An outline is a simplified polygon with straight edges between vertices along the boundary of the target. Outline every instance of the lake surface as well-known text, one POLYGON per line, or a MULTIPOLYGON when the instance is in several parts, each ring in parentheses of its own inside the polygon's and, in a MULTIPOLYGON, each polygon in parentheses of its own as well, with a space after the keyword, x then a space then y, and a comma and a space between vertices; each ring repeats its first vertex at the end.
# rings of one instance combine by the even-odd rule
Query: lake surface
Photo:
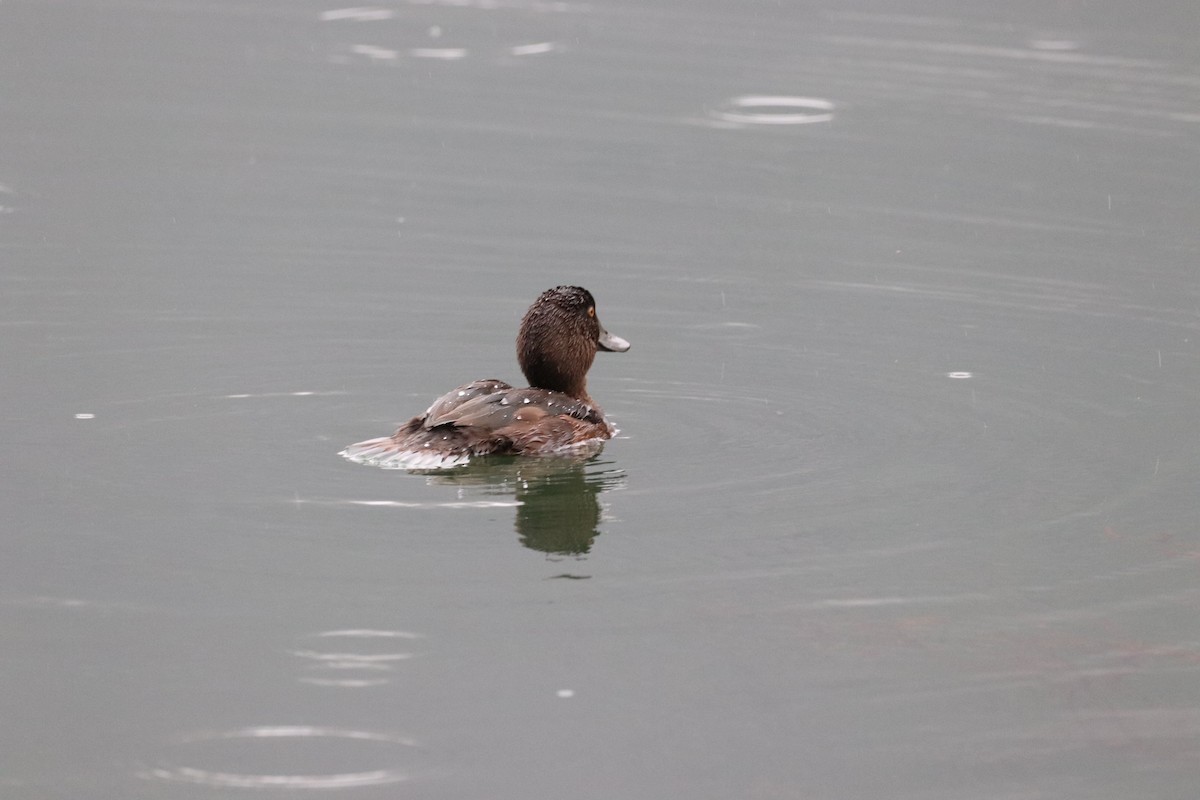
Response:
POLYGON ((0 324, 1 328, 0 795, 7 799, 272 797, 425 798, 1194 798, 1200 774, 1200 73, 1193 2, 1073 3, 414 0, 355 6, 285 0, 17 0, 0 4, 0 324), (347 443, 386 434, 445 390, 479 377, 519 380, 512 344, 523 310, 545 288, 570 282, 592 290, 607 329, 633 342, 629 353, 598 355, 588 387, 622 432, 587 464, 498 461, 436 476, 370 469, 336 456, 347 443))

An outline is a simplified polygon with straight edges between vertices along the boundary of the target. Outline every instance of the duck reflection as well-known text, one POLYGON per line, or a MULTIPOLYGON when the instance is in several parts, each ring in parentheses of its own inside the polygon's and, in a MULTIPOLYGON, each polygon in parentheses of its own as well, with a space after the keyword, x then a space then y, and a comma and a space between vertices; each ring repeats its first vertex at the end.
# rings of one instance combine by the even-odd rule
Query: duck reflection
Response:
POLYGON ((461 496, 475 494, 491 497, 512 495, 518 502, 514 525, 522 544, 531 549, 554 555, 582 557, 590 551, 604 513, 599 494, 625 485, 625 473, 597 456, 572 459, 564 457, 529 458, 494 458, 480 459, 454 471, 440 471, 427 473, 430 484, 456 486, 461 496))

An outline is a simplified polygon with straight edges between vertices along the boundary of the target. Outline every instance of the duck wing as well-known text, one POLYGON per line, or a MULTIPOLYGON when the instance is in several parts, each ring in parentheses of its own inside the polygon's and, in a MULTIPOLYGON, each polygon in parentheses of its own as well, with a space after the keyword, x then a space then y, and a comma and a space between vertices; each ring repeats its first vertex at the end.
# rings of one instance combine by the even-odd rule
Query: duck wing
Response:
POLYGON ((493 431, 521 422, 530 423, 546 417, 566 416, 593 423, 602 422, 604 418, 599 410, 566 394, 538 389, 516 389, 497 381, 490 381, 473 392, 469 389, 473 384, 450 393, 436 402, 424 421, 424 427, 431 428, 440 425, 451 425, 462 428, 476 428, 493 431), (458 393, 465 390, 466 394, 460 397, 458 393))
POLYGON ((426 412, 420 423, 426 429, 445 424, 453 424, 458 425, 461 411, 464 406, 483 398, 512 390, 511 384, 495 379, 483 379, 461 386, 437 399, 426 412))

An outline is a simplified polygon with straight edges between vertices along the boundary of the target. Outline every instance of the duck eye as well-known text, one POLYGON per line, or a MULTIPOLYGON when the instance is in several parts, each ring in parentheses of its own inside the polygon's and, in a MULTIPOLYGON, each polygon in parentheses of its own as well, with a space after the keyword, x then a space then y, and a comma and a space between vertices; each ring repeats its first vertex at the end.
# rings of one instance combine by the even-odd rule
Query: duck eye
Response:
POLYGON ((589 317, 595 317, 595 310, 594 306, 589 306, 587 310, 587 313, 589 317))

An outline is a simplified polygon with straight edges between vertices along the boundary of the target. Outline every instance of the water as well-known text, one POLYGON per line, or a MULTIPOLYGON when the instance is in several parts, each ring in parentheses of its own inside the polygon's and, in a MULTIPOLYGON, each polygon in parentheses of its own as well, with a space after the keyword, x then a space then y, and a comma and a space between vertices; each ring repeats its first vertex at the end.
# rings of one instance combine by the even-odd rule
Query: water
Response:
POLYGON ((3 403, 0 794, 7 798, 279 796, 548 797, 1191 798, 1200 772, 1197 476, 1200 293, 1196 283, 1199 89, 1192 5, 913 3, 444 3, 144 2, 64 0, 0 5, 0 67, 5 77, 0 202, 3 403), (623 432, 587 464, 496 463, 439 477, 349 465, 335 454, 346 444, 386 433, 448 389, 475 378, 518 379, 512 345, 520 315, 541 290, 563 282, 589 287, 607 328, 633 342, 628 354, 599 354, 588 387, 623 432))

